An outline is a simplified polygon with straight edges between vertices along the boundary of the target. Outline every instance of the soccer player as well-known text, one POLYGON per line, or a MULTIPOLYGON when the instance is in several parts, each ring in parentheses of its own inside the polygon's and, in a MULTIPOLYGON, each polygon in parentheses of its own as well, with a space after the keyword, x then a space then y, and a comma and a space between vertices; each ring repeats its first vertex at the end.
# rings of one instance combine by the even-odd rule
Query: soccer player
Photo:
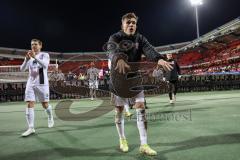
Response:
MULTIPOLYGON (((133 42, 134 44, 132 48, 126 51, 122 52, 118 50, 110 50, 109 57, 112 64, 116 64, 116 70, 121 74, 126 74, 126 71, 131 68, 126 62, 139 62, 143 53, 149 60, 154 61, 160 65, 167 70, 171 70, 172 66, 167 62, 163 60, 163 56, 160 55, 147 40, 144 36, 137 32, 136 31, 137 27, 137 23, 138 17, 133 13, 126 13, 122 18, 121 31, 118 32, 110 36, 109 40, 109 44, 113 43, 118 44, 124 40, 133 42)), ((137 119, 137 127, 139 131, 141 145, 139 149, 140 153, 148 155, 157 155, 157 152, 151 148, 149 146, 147 142, 147 122, 145 109, 144 102, 144 92, 142 91, 135 97, 135 104, 137 119)), ((125 98, 120 97, 115 94, 115 122, 120 141, 120 149, 124 152, 128 152, 129 146, 128 148, 128 143, 125 135, 124 128, 124 118, 123 113, 125 101, 125 98)))
POLYGON ((47 102, 49 102, 49 84, 47 72, 48 70, 49 60, 50 62, 49 54, 45 52, 41 52, 42 46, 42 41, 41 41, 37 39, 32 39, 31 42, 31 50, 28 51, 26 55, 23 63, 20 68, 21 71, 29 70, 29 75, 26 86, 25 95, 25 101, 27 102, 26 115, 26 119, 28 126, 28 130, 21 135, 24 137, 28 136, 31 134, 35 133, 34 124, 34 104, 37 100, 41 102, 42 106, 45 110, 48 116, 48 127, 50 128, 54 126, 54 122, 53 118, 52 109, 51 105, 47 102))
POLYGON ((90 93, 91 99, 92 100, 93 100, 95 96, 96 99, 96 89, 98 89, 98 76, 100 71, 98 71, 100 70, 94 67, 94 62, 91 62, 90 67, 87 71, 87 75, 89 82, 90 93))
POLYGON ((174 59, 172 55, 173 54, 167 54, 167 61, 172 65, 173 69, 171 71, 165 72, 164 77, 167 82, 168 82, 169 88, 168 86, 169 90, 169 99, 170 99, 169 103, 172 104, 176 102, 177 85, 178 80, 180 77, 181 71, 180 73, 180 68, 178 64, 174 59))

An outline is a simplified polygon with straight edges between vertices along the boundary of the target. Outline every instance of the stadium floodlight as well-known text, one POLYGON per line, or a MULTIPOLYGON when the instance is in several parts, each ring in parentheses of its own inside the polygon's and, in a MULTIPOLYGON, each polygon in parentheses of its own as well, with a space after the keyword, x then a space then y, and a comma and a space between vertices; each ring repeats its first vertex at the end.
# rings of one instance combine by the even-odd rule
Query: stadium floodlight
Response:
POLYGON ((193 4, 191 5, 195 7, 195 12, 196 20, 197 34, 197 38, 199 38, 199 29, 198 14, 198 6, 199 6, 203 4, 203 1, 201 0, 190 0, 190 3, 193 4))
POLYGON ((194 6, 198 6, 203 4, 203 1, 201 0, 190 0, 190 3, 194 6))

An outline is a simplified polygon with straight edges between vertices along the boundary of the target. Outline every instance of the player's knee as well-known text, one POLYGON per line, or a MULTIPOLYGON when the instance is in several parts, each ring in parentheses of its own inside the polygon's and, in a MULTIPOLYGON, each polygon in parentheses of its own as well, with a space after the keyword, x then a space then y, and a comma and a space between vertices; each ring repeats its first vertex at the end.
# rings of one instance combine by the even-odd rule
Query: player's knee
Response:
POLYGON ((47 107, 48 109, 48 102, 42 102, 42 107, 46 109, 47 107))
POLYGON ((124 109, 124 106, 116 106, 115 108, 115 112, 119 112, 122 113, 124 109))
POLYGON ((122 106, 120 107, 116 107, 115 112, 115 123, 117 124, 121 124, 121 121, 123 117, 123 107, 122 106))
POLYGON ((28 108, 33 108, 34 106, 34 102, 32 101, 28 101, 27 104, 28 108))
POLYGON ((134 106, 136 109, 145 109, 145 107, 144 102, 136 102, 134 106))

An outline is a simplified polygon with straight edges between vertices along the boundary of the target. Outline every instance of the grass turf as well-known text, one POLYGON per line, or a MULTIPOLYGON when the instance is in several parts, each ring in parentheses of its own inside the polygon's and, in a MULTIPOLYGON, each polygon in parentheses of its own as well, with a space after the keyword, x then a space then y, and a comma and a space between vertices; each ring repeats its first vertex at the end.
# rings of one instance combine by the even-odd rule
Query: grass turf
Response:
MULTIPOLYGON (((55 128, 48 129, 46 116, 40 104, 35 105, 35 122, 36 134, 26 138, 20 137, 21 133, 25 131, 26 125, 24 113, 25 107, 25 102, 16 102, 0 103, 0 160, 17 160, 21 159, 28 160, 33 159, 38 160, 80 160, 93 160, 97 159, 102 160, 171 160, 197 160, 201 159, 210 160, 237 160, 240 156, 240 102, 240 90, 234 91, 206 92, 184 93, 177 95, 177 102, 174 106, 169 104, 167 95, 160 95, 151 97, 147 97, 148 111, 148 141, 151 147, 157 151, 158 155, 154 157, 143 156, 138 153, 139 145, 139 136, 134 117, 125 121, 125 130, 130 149, 128 153, 121 153, 119 149, 118 137, 114 122, 114 115, 113 106, 109 105, 108 101, 99 99, 95 101, 90 101, 89 99, 75 100, 69 110, 74 114, 80 114, 91 110, 103 102, 107 102, 101 109, 108 112, 93 119, 85 121, 68 121, 60 119, 55 114, 55 128)), ((51 101, 53 108, 62 100, 57 101, 51 101)))

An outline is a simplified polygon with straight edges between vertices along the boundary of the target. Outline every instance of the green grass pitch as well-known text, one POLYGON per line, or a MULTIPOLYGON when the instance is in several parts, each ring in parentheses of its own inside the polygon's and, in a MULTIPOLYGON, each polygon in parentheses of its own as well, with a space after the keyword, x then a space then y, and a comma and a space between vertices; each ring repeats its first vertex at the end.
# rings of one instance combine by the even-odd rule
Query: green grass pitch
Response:
MULTIPOLYGON (((26 138, 19 136, 26 130, 25 111, 25 102, 16 102, 0 103, 0 160, 80 160, 178 160, 238 160, 240 156, 240 90, 233 91, 205 92, 184 93, 178 94, 176 105, 169 105, 167 95, 159 95, 147 97, 148 111, 148 144, 159 153, 156 157, 141 156, 138 151, 140 142, 135 118, 125 120, 125 130, 129 145, 129 153, 120 153, 118 137, 114 122, 114 107, 110 105, 108 101, 99 99, 94 101, 88 99, 74 100, 69 112, 76 114, 84 113, 93 109, 100 105, 103 101, 107 102, 100 109, 104 110, 108 113, 101 115, 96 115, 96 117, 86 121, 69 121, 63 120, 55 115, 55 128, 47 128, 47 118, 46 114, 39 103, 35 106, 35 124, 36 134, 26 138)), ((51 101, 53 108, 62 100, 57 101, 51 101)), ((134 113, 136 111, 130 110, 134 113)))

